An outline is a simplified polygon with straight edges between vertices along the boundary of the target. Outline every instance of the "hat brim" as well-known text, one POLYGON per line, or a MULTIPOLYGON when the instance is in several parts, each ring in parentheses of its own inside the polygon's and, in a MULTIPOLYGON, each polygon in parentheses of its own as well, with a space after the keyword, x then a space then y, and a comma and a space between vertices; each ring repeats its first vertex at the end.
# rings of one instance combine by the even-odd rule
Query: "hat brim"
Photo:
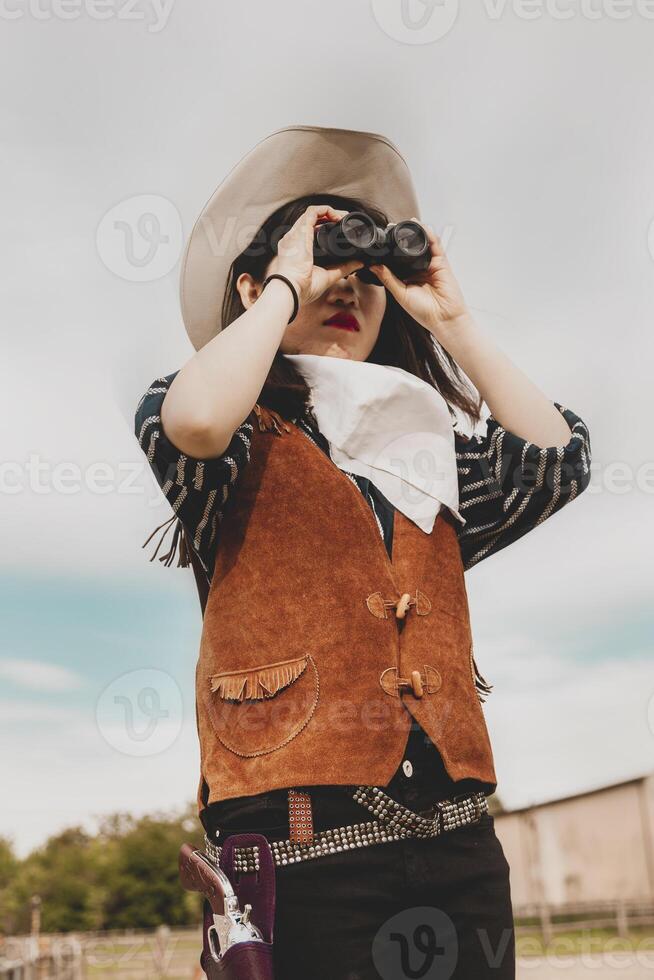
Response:
POLYGON ((413 217, 420 219, 419 208, 409 168, 398 148, 388 137, 369 132, 302 125, 294 125, 278 129, 257 143, 232 169, 214 192, 202 210, 191 232, 182 258, 180 277, 180 302, 183 321, 194 348, 198 350, 222 329, 221 312, 229 271, 234 260, 251 242, 264 221, 285 203, 305 195, 326 193, 365 200, 376 204, 386 212, 391 222, 413 217))

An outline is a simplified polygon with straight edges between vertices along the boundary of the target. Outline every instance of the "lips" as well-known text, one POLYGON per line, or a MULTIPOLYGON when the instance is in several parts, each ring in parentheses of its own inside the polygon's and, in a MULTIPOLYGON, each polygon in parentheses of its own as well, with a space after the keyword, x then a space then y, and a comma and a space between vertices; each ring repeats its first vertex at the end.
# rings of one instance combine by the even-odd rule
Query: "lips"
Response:
POLYGON ((334 326, 353 331, 359 331, 360 327, 357 318, 350 314, 338 313, 325 321, 325 325, 334 326))

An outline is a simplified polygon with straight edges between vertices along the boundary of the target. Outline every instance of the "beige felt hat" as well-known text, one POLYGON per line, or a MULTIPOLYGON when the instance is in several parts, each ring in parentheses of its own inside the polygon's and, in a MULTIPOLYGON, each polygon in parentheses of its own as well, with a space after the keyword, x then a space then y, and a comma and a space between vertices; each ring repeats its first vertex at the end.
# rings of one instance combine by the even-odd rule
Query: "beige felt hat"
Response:
POLYGON ((400 151, 389 138, 375 133, 304 125, 294 125, 279 129, 261 140, 232 168, 205 205, 190 234, 181 263, 180 300, 183 319, 193 346, 198 350, 219 332, 221 309, 229 271, 233 261, 251 242, 264 221, 281 206, 296 198, 314 193, 364 198, 384 210, 392 222, 414 217, 420 220, 419 208, 409 168, 400 151))

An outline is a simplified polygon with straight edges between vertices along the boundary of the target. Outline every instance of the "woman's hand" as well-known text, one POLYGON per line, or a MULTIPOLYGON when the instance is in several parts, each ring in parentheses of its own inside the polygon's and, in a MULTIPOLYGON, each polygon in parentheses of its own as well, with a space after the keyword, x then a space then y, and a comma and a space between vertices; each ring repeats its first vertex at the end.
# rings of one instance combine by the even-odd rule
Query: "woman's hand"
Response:
POLYGON ((345 262, 336 267, 327 269, 314 265, 313 259, 314 231, 316 225, 325 221, 338 221, 349 212, 334 209, 326 205, 309 206, 279 241, 276 255, 269 265, 266 275, 277 273, 283 274, 293 282, 297 289, 300 306, 315 300, 342 277, 363 267, 363 262, 356 260, 345 262))
POLYGON ((420 223, 427 233, 431 250, 431 260, 427 269, 410 277, 404 282, 395 276, 386 265, 372 264, 370 268, 400 305, 418 322, 438 338, 439 331, 458 318, 469 313, 460 288, 452 271, 441 242, 430 226, 420 223))
POLYGON ((428 225, 423 225, 430 241, 432 258, 427 269, 403 282, 393 275, 386 266, 376 264, 369 266, 386 288, 409 314, 431 332, 470 380, 496 420, 507 430, 539 447, 566 447, 572 435, 569 425, 554 403, 497 347, 489 335, 478 327, 466 305, 439 239, 428 225))

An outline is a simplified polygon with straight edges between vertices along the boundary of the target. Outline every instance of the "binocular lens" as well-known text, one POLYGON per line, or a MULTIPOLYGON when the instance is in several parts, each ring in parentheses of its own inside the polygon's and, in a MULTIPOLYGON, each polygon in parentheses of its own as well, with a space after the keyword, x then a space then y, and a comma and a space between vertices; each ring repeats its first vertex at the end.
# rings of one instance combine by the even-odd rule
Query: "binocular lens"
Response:
POLYGON ((367 248, 374 242, 375 236, 375 224, 367 215, 355 212, 352 212, 344 218, 341 226, 343 235, 348 243, 358 248, 367 248))
POLYGON ((409 256, 414 255, 422 255, 428 243, 428 240, 424 230, 419 224, 411 221, 405 221, 397 224, 392 230, 394 241, 399 251, 405 255, 409 256))

